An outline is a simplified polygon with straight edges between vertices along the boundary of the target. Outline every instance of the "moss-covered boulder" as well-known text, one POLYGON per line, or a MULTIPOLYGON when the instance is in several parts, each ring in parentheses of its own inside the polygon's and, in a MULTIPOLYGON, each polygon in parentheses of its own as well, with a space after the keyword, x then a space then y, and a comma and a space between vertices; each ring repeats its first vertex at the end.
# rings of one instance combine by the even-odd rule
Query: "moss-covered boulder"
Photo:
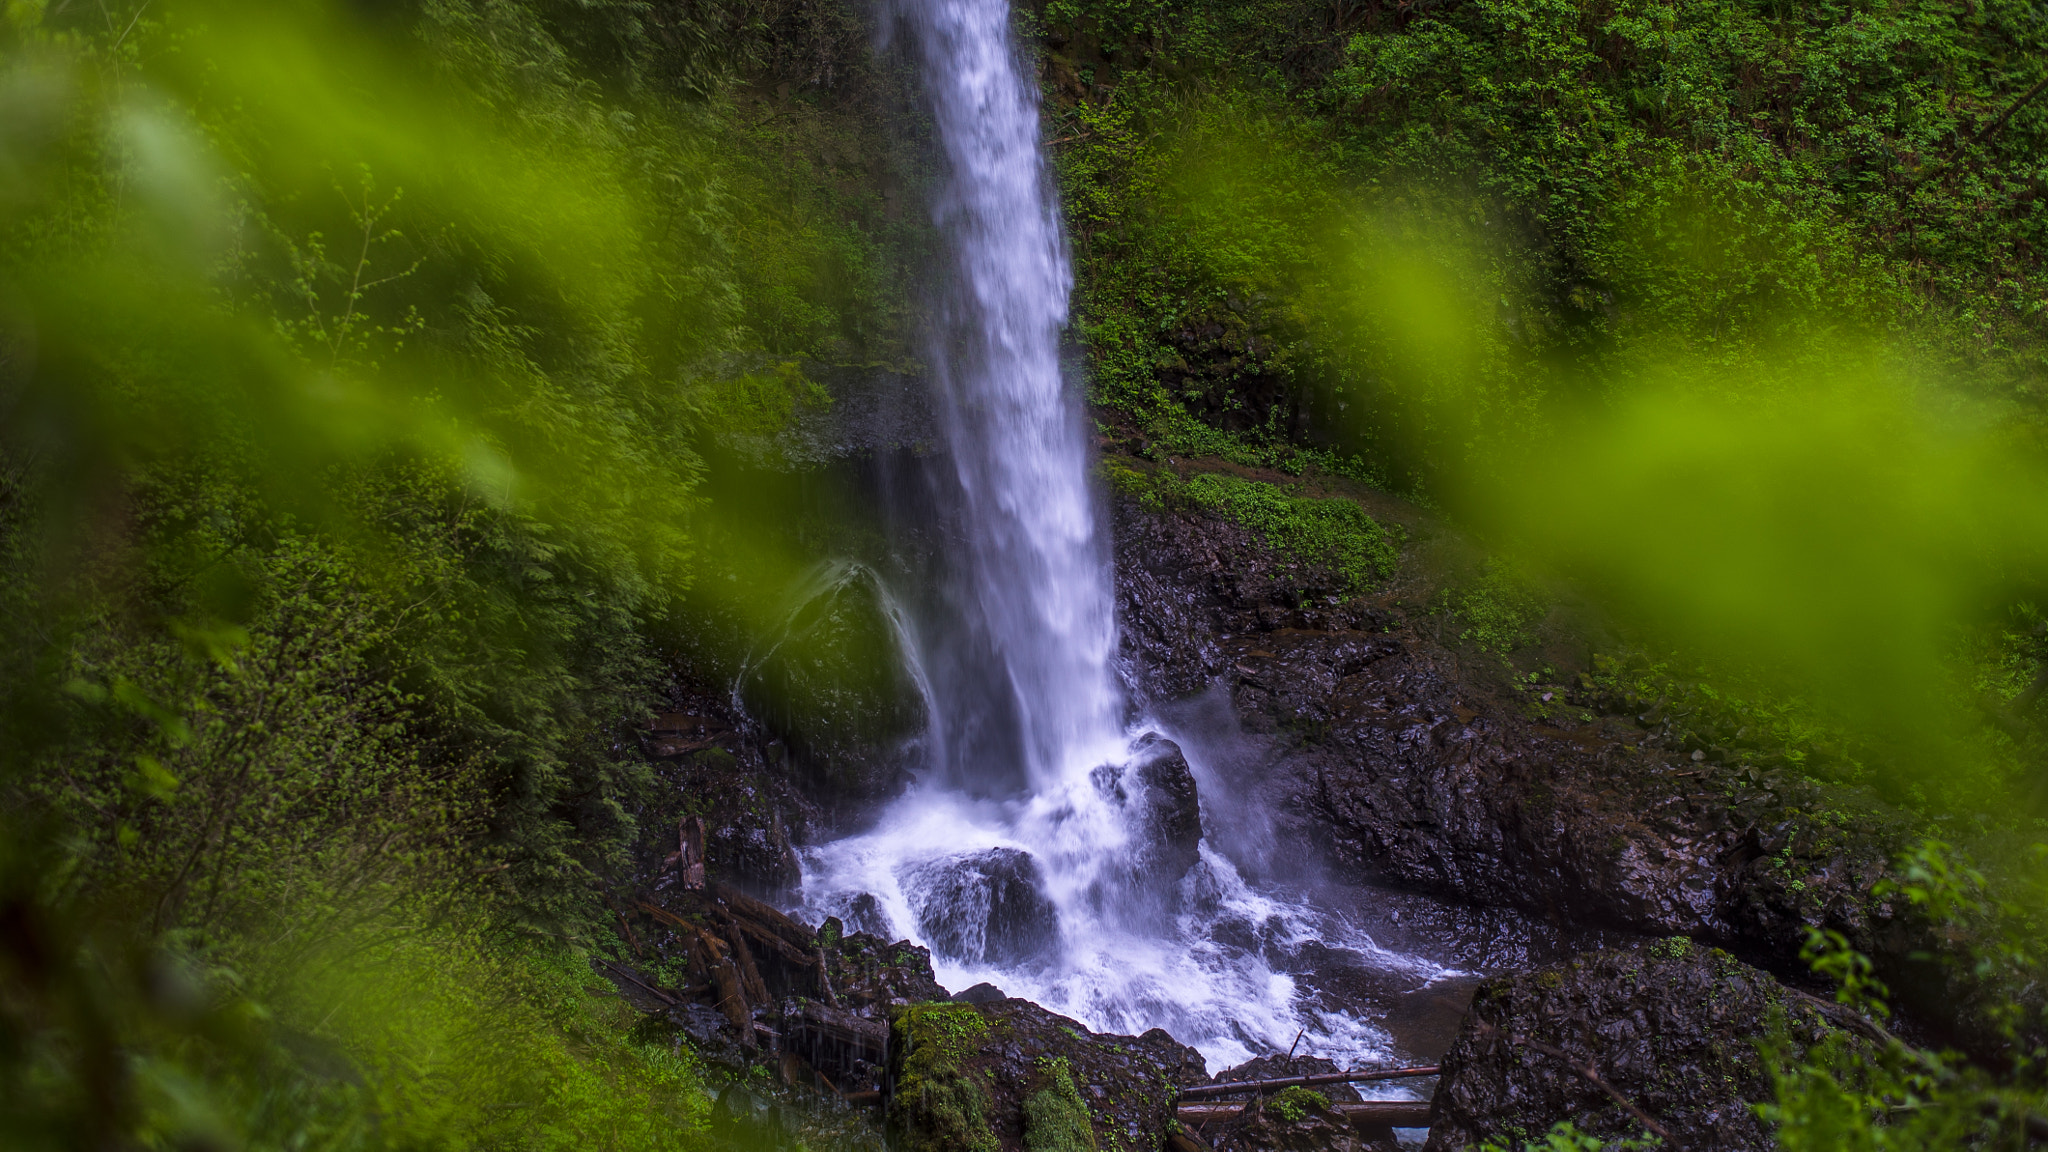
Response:
POLYGON ((1517 1147, 1568 1119, 1580 1132, 1608 1139, 1644 1137, 1647 1128, 1614 1098, 1617 1093, 1656 1120, 1694 1152, 1766 1152, 1777 1145, 1752 1106, 1773 1099, 1772 1083, 1758 1043, 1777 1036, 1794 1055, 1847 1028, 1845 1043, 1865 1043, 1854 1031, 1870 1027, 1846 1009, 1787 988, 1772 977, 1718 950, 1695 947, 1681 938, 1638 951, 1611 950, 1582 955, 1560 965, 1491 980, 1481 987, 1459 1038, 1445 1057, 1427 1152, 1451 1152, 1501 1137, 1517 1147))
POLYGON ((1156 1029, 1139 1037, 1102 1035, 1026 1001, 1007 999, 983 1004, 951 1003, 916 1004, 893 1015, 888 1123, 901 1147, 912 1152, 1147 1152, 1165 1148, 1175 1126, 1175 1105, 1180 1085, 1202 1081, 1206 1074, 1201 1055, 1156 1029))

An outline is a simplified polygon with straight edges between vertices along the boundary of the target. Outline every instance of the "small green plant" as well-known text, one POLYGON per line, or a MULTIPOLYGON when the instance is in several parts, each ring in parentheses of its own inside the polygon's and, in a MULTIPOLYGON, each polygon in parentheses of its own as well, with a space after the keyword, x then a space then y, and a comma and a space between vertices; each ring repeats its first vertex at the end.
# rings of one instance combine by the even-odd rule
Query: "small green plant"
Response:
POLYGON ((1649 951, 1655 956, 1672 959, 1683 959, 1693 954, 1694 946, 1690 938, 1683 936, 1673 936, 1659 940, 1651 945, 1649 951))
POLYGON ((1519 574, 1499 559, 1487 559, 1478 581, 1460 590, 1445 589, 1439 596, 1437 610, 1454 618, 1459 625, 1458 640, 1470 642, 1491 655, 1504 656, 1534 641, 1532 626, 1543 617, 1548 607, 1519 574))

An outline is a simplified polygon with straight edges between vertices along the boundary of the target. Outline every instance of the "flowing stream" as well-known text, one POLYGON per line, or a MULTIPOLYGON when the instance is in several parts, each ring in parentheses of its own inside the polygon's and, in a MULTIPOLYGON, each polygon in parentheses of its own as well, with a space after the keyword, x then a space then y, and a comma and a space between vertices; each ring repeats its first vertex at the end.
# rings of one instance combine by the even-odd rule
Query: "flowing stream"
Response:
POLYGON ((941 982, 957 990, 984 980, 1104 1031, 1135 1033, 1158 1026, 1202 1050, 1214 1069, 1291 1046, 1353 1065, 1388 1055, 1385 1033, 1299 985, 1286 962, 1311 947, 1429 979, 1432 965, 1383 951, 1344 918, 1248 882, 1214 842, 1187 834, 1195 784, 1211 829, 1224 786, 1200 739, 1181 738, 1189 767, 1180 769, 1153 733, 1176 733, 1128 709, 1112 661, 1117 639, 1109 551, 1091 487, 1081 399, 1060 365, 1072 273, 1042 149, 1038 101, 1011 36, 1008 0, 904 0, 949 176, 932 209, 955 261, 934 353, 959 528, 946 619, 905 641, 934 718, 925 772, 870 830, 807 851, 803 900, 811 916, 840 915, 852 929, 909 937, 933 949, 941 982))

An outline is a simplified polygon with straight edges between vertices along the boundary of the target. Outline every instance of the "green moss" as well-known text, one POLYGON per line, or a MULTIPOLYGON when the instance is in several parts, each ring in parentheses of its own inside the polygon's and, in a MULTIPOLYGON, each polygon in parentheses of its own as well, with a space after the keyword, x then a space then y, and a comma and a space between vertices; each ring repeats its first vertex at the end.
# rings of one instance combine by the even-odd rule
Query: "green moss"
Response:
POLYGON ((1656 956, 1674 959, 1682 959, 1692 955, 1694 949, 1693 942, 1686 936, 1674 936, 1658 941, 1650 946, 1651 953, 1656 956))
POLYGON ((1069 1061, 1063 1056, 1049 1060, 1041 1058, 1039 1065, 1047 1085, 1025 1100, 1025 1147, 1031 1152, 1096 1152, 1097 1145, 1087 1109, 1072 1078, 1069 1061))
POLYGON ((1330 1106, 1328 1099, 1321 1094, 1300 1085, 1294 1085, 1284 1089, 1266 1103, 1266 1110, 1290 1123, 1298 1123, 1307 1118, 1327 1112, 1330 1106))
POLYGON ((984 1073, 968 1066, 991 1027, 988 1019, 971 1005, 944 1003, 914 1005, 904 1010, 897 1021, 906 1052, 896 1091, 899 1107, 908 1111, 904 1142, 909 1152, 994 1152, 1000 1146, 991 1126, 992 1096, 984 1073))
POLYGON ((1208 510, 1257 533, 1271 549, 1298 562, 1326 567, 1339 575, 1343 595, 1357 595, 1393 574, 1399 559, 1400 530, 1376 523, 1355 501, 1339 497, 1319 498, 1302 496, 1274 484, 1214 473, 1201 473, 1184 480, 1165 468, 1147 474, 1116 462, 1105 466, 1104 475, 1114 489, 1132 496, 1148 509, 1191 508, 1208 510))

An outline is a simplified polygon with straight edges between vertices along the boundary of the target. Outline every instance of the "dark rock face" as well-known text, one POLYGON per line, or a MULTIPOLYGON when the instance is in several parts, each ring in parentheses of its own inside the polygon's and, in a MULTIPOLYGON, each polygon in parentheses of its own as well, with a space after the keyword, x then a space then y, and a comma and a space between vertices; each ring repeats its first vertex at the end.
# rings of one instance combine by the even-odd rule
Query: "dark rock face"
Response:
POLYGON ((920 743, 929 721, 923 696, 905 664, 881 584, 865 566, 848 563, 821 570, 797 596, 797 603, 780 631, 748 657, 737 686, 748 713, 787 749, 789 777, 820 807, 850 819, 897 795, 920 760, 920 743))
POLYGON ((1138 1038, 1098 1034, 1025 1001, 1011 999, 977 1005, 957 1003, 914 1005, 892 1017, 890 1127, 907 1152, 987 1152, 1045 1148, 1164 1149, 1174 1124, 1174 1084, 1203 1076, 1201 1056, 1156 1030, 1138 1038))
POLYGON ((1012 965, 1029 962, 1057 944, 1059 931, 1057 911, 1045 893, 1037 863, 1028 853, 1010 847, 938 859, 918 866, 900 878, 919 923, 920 932, 938 954, 961 962, 1012 965))
POLYGON ((686 800, 704 811, 706 866, 711 875, 773 900, 795 889, 801 880, 801 871, 784 811, 800 807, 785 784, 768 772, 747 770, 739 759, 717 747, 691 755, 679 772, 686 800))
POLYGON ((1497 978, 1482 985, 1459 1039, 1445 1057, 1427 1151, 1444 1152, 1471 1147, 1485 1138, 1536 1139, 1567 1118, 1582 1132, 1610 1139, 1645 1136, 1644 1126, 1572 1065, 1588 1067, 1696 1152, 1766 1151, 1776 1146, 1768 1126, 1755 1116, 1749 1105, 1772 1099, 1772 1086, 1755 1044, 1780 1019, 1796 1054, 1846 1025, 1865 1027, 1846 1010, 1787 989, 1773 978, 1719 951, 1686 946, 1681 942, 1644 951, 1601 951, 1533 972, 1497 978))
POLYGON ((1323 591, 1334 578, 1270 553, 1250 532, 1206 512, 1153 512, 1124 497, 1116 502, 1117 575, 1125 671, 1142 695, 1173 700, 1225 683, 1247 731, 1269 734, 1275 750, 1258 797, 1360 879, 1486 905, 1516 906, 1577 924, 1746 941, 1786 959, 1796 954, 1806 924, 1835 927, 1868 953, 1908 952, 1895 908, 1868 895, 1907 832, 1870 805, 1829 825, 1806 814, 1829 806, 1818 787, 1799 782, 1737 788, 1733 769, 1684 761, 1652 747, 1641 729, 1563 699, 1544 711, 1462 665, 1458 654, 1435 642, 1427 620, 1404 618, 1393 599, 1340 601, 1323 591))
POLYGON ((890 944, 883 938, 861 933, 835 934, 834 921, 828 919, 818 935, 825 947, 829 976, 841 1006, 872 1019, 884 1019, 889 1009, 909 1003, 945 999, 946 991, 936 980, 928 951, 903 939, 890 944))

